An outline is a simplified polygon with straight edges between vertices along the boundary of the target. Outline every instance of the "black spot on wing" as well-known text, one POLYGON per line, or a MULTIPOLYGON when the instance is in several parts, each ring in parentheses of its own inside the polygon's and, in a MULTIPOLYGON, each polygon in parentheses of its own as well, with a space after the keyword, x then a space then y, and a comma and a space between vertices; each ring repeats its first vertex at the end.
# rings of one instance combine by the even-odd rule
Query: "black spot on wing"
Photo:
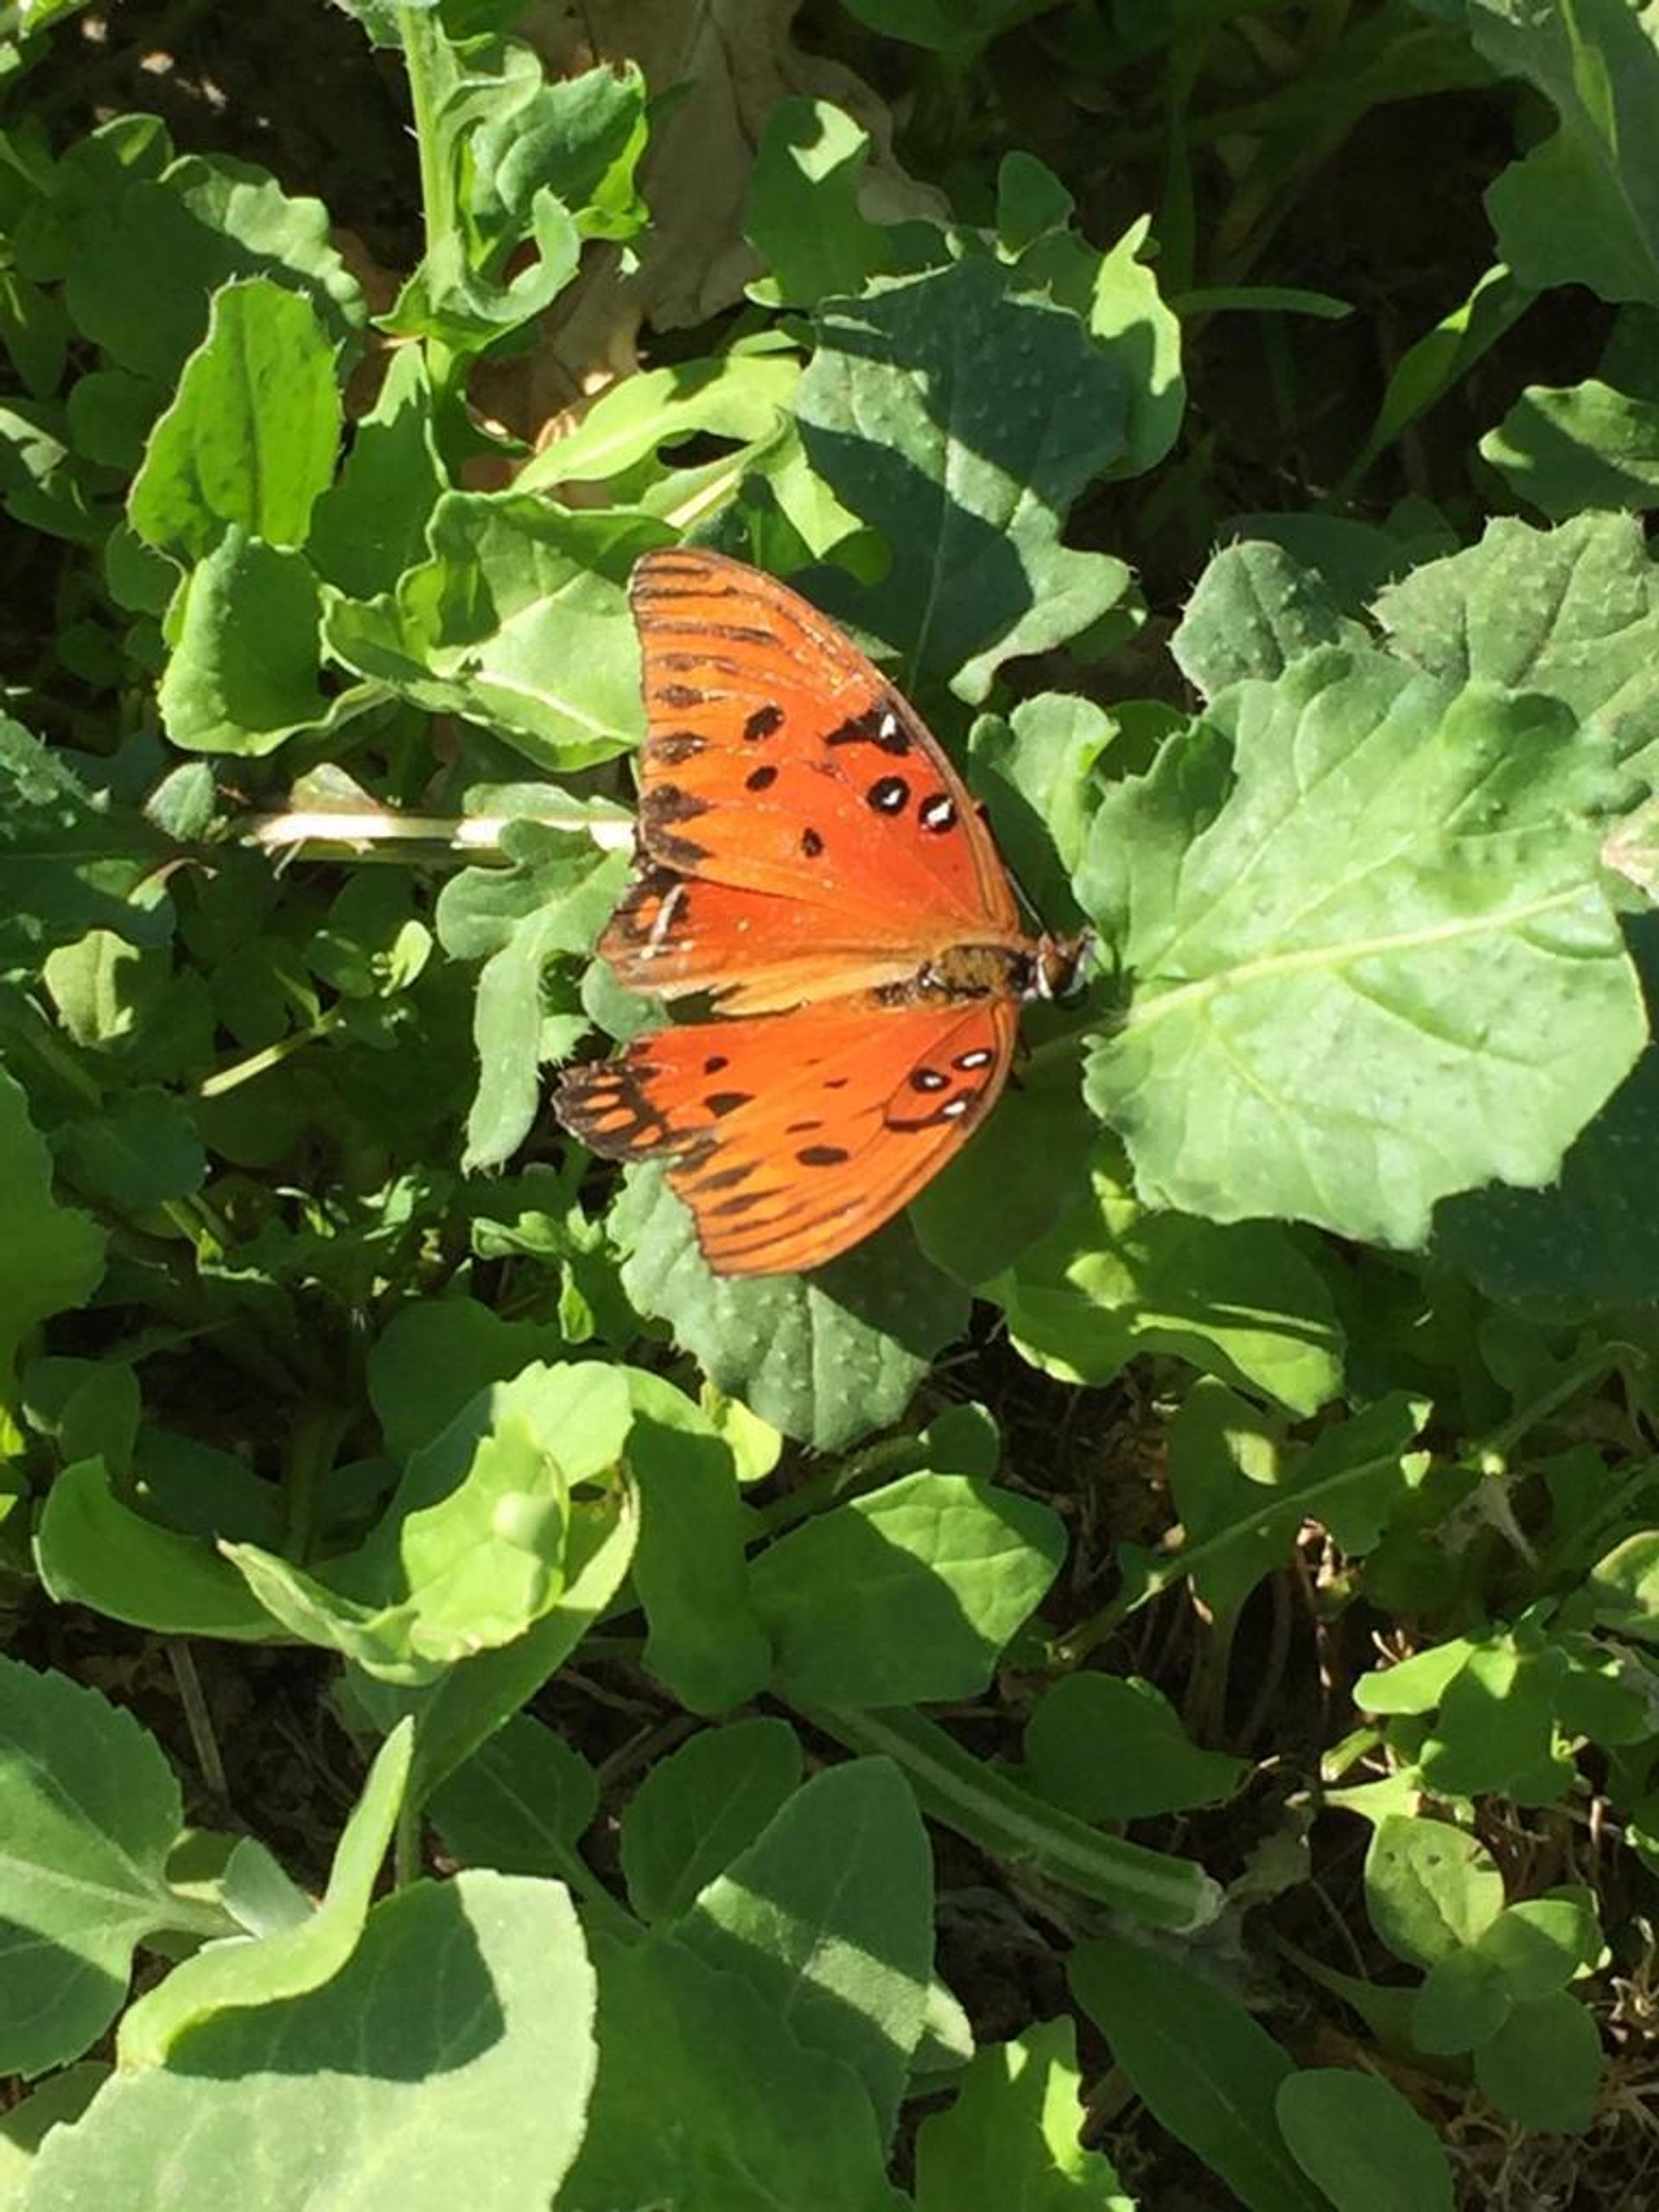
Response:
POLYGON ((773 734, 783 724, 785 718, 784 711, 774 703, 769 703, 753 712, 746 721, 743 731, 744 739, 751 743, 761 741, 773 734))
POLYGON ((823 851, 823 839, 817 830, 810 827, 803 831, 800 841, 800 849, 804 857, 816 860, 823 851))
POLYGON ((711 1093, 705 1096, 702 1103, 706 1109, 718 1119, 735 1110, 752 1103, 753 1094, 734 1090, 711 1093))
POLYGON ((844 1164, 851 1156, 847 1149, 835 1145, 821 1144, 806 1147, 798 1151, 794 1156, 798 1164, 810 1167, 823 1167, 844 1164))
POLYGON ((824 743, 833 748, 854 745, 868 745, 893 756, 902 757, 912 750, 912 742, 893 699, 889 696, 857 716, 851 717, 825 734, 824 743))
POLYGON ((779 771, 775 766, 765 765, 752 771, 745 777, 745 788, 752 792, 760 793, 767 790, 777 781, 779 771))

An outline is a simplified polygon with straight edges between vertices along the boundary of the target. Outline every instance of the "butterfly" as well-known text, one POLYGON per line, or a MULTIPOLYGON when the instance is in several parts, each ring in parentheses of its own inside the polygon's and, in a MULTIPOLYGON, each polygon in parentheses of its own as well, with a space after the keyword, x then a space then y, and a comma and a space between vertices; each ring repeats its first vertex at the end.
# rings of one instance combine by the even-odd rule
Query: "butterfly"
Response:
POLYGON ((1009 1076, 1021 1001, 1059 995, 1076 977, 1084 941, 1027 933, 982 811, 913 709, 829 619, 784 584, 730 557, 686 546, 649 552, 633 568, 628 595, 642 650, 647 728, 641 759, 635 874, 597 949, 625 986, 671 1000, 706 993, 718 1015, 638 1036, 612 1059, 566 1071, 553 1102, 564 1127, 596 1154, 621 1160, 663 1160, 711 1269, 722 1276, 811 1270, 869 1236, 915 1196, 982 1122, 1009 1076))

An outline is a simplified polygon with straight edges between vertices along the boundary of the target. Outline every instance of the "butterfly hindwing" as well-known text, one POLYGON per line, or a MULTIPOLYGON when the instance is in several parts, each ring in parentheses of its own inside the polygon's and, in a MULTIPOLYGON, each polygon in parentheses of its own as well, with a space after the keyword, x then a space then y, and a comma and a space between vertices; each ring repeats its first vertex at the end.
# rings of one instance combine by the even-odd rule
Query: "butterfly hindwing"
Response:
POLYGON ((569 1071, 557 1096, 560 1118, 593 1149, 618 1159, 664 1159, 672 1186, 692 1209, 700 1245, 711 1267, 723 1274, 790 1273, 818 1265, 863 1239, 909 1202, 981 1122, 1006 1081, 1017 1034, 1017 1010, 1011 999, 990 997, 893 1008, 860 999, 826 1002, 788 1013, 671 1027, 635 1039, 614 1060, 569 1071))

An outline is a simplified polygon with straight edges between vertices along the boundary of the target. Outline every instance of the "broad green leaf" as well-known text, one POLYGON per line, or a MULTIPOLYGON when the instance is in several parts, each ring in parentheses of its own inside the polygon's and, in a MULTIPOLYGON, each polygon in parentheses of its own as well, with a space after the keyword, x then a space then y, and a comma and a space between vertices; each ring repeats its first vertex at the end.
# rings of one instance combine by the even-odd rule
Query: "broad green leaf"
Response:
MULTIPOLYGON (((1083 1101, 1076 1053, 1069 1049, 1027 1063, 1017 1085, 1009 1085, 992 1117, 912 1201, 908 1217, 924 1254, 962 1284, 994 1294, 989 1288, 1065 1215, 1087 1176, 1089 1160, 1098 1141, 1098 1125, 1083 1101)), ((1039 1020, 1031 1018, 1026 1027, 1035 1033, 1039 1020)))
POLYGON ((370 601, 328 599, 324 631, 330 652, 350 668, 429 713, 452 713, 495 729, 537 766, 568 772, 611 757, 626 748, 641 719, 638 647, 626 607, 624 582, 635 558, 672 535, 652 517, 624 511, 573 512, 516 491, 506 495, 451 492, 439 498, 427 528, 429 557, 406 571, 392 592, 370 601))
POLYGON ((1248 2212, 1329 2212, 1287 2151, 1277 2122, 1274 2101, 1294 2069, 1289 2056, 1236 1999, 1170 1956, 1118 1938, 1093 1938, 1071 1954, 1067 1974, 1079 2003, 1107 2037, 1115 2060, 1157 2122, 1224 2181, 1248 2212))
POLYGON ((473 1871, 446 1883, 421 1882, 376 1906, 353 1955, 327 1984, 287 2002, 226 2012, 192 2031, 174 2068, 115 2076, 76 2126, 54 2132, 39 2153, 30 2186, 30 2212, 119 2204, 128 2212, 206 2212, 212 2205, 253 2201, 270 2212, 325 2202, 366 2206, 392 2202, 387 2152, 396 2144, 395 2201, 403 2212, 523 2212, 557 2188, 576 2150, 594 2071, 594 1980, 569 1897, 555 1885, 473 1871))
POLYGON ((1436 1720, 1422 1749, 1423 1780, 1433 1792, 1446 1798, 1502 1792, 1524 1802, 1548 1802, 1572 1780, 1571 1759, 1553 1750, 1559 1692, 1568 1664, 1565 1652, 1552 1643, 1498 1632, 1478 1644, 1442 1694, 1436 1720))
POLYGON ((786 1802, 757 1839, 708 1885, 677 1926, 678 1939, 705 1963, 748 1983, 790 2026, 803 2048, 849 2068, 862 2080, 884 2140, 890 2137, 923 2024, 931 1972, 933 1900, 932 1855, 917 1806, 898 1768, 879 1758, 836 1765, 817 1774, 786 1802))
POLYGON ((1151 217, 1137 219, 1100 259, 1089 308, 1090 332, 1126 374, 1128 416, 1125 454, 1103 472, 1109 479, 1143 474, 1166 457, 1179 435, 1185 408, 1186 391, 1181 367, 1180 321, 1161 296, 1153 266, 1157 247, 1149 240, 1151 217))
POLYGON ((1027 11, 1026 0, 845 0, 849 12, 873 30, 962 60, 971 54, 1027 11))
MULTIPOLYGON (((551 192, 569 209, 583 238, 627 238, 643 227, 646 212, 635 188, 634 171, 646 145, 647 85, 637 62, 601 65, 551 81, 525 72, 531 94, 521 107, 484 92, 480 124, 472 147, 476 166, 467 200, 467 214, 474 228, 526 220, 543 192, 551 192)), ((510 76, 518 74, 523 57, 514 56, 510 76)))
POLYGON ((10 1075, 0 1068, 0 1403, 10 1400, 15 1359, 31 1332, 53 1314, 80 1306, 96 1289, 104 1274, 105 1238, 89 1215, 58 1205, 52 1195, 51 1156, 31 1122, 25 1091, 10 1075))
POLYGON ((1433 1247, 1435 1256, 1467 1274, 1489 1296, 1538 1314, 1573 1317, 1594 1310, 1646 1303, 1659 1296, 1659 1215, 1647 1199, 1646 1166, 1659 1140, 1659 1052, 1650 1045, 1638 1058, 1634 1070, 1568 1150, 1558 1180, 1542 1191, 1519 1192, 1497 1185, 1443 1201, 1435 1212, 1433 1247))
POLYGON ((618 2212, 618 2207, 668 2203, 734 2212, 895 2212, 883 2171, 882 2145, 859 2077, 823 2050, 802 2048, 786 2016, 744 1979, 708 1966, 673 1939, 625 1946, 601 1938, 592 1947, 599 1974, 598 2069, 582 2148, 559 2197, 559 2212, 618 2212))
POLYGON ((1465 1662, 1475 1647, 1471 1639, 1453 1637, 1413 1655, 1410 1658, 1358 1678, 1352 1689, 1353 1702, 1363 1711, 1385 1715, 1426 1713, 1435 1709, 1447 1686, 1465 1662))
POLYGON ((1044 693, 1020 702, 1007 717, 988 714, 976 721, 969 738, 976 783, 991 804, 998 846, 1012 873, 1049 928, 1059 930, 1081 918, 1070 880, 1083 861, 1090 823, 1104 788, 1096 766, 1118 734, 1118 727, 1102 708, 1077 694, 1044 693))
POLYGON ((1294 660, 1324 645, 1361 644, 1364 633, 1345 616, 1339 601, 1319 574, 1274 542, 1247 541, 1229 545, 1215 556, 1202 573, 1171 642, 1171 652, 1183 674, 1208 699, 1247 677, 1277 679, 1294 660))
POLYGON ((1275 2113, 1290 2152, 1303 2172, 1324 2191, 1337 2212, 1453 2212, 1452 2168, 1434 2129, 1393 2083, 1374 2073, 1333 2066, 1292 2073, 1281 2084, 1275 2098, 1275 2113))
POLYGON ((378 1726, 388 1732, 403 1713, 412 1713, 417 1720, 416 1762, 409 1795, 418 1805, 532 1697, 575 1649, 599 1614, 611 1603, 626 1576, 637 1535, 638 1516, 632 1486, 618 1486, 594 1503, 581 1502, 572 1509, 564 1595, 554 1611, 509 1644, 478 1653, 453 1667, 429 1688, 398 1688, 363 1673, 348 1676, 350 1700, 378 1726))
POLYGON ((1584 284, 1607 300, 1659 302, 1659 152, 1644 122, 1659 92, 1659 48, 1651 16, 1624 0, 1560 0, 1554 6, 1517 8, 1506 0, 1470 0, 1467 22, 1478 49, 1503 73, 1524 77, 1555 106, 1560 120, 1556 132, 1501 174, 1484 195, 1502 253, 1522 283, 1538 291, 1560 284, 1584 284))
POLYGON ((621 851, 605 852, 582 834, 528 821, 512 824, 501 840, 512 867, 465 870, 445 885, 436 909, 439 939, 453 957, 485 959, 477 982, 474 1033, 480 1061, 479 1084, 468 1116, 465 1166, 499 1166, 522 1145, 541 1106, 543 1063, 566 1054, 588 1025, 576 1012, 575 977, 567 976, 563 997, 549 990, 549 966, 558 956, 586 955, 621 891, 627 868, 621 851))
POLYGON ((76 941, 96 927, 151 945, 163 942, 173 928, 171 904, 158 893, 151 874, 167 848, 142 817, 93 791, 67 760, 43 745, 16 722, 0 715, 0 966, 33 965, 43 952, 76 941))
POLYGON ((65 1468, 83 1459, 99 1458, 118 1480, 130 1473, 142 1415, 142 1393, 133 1367, 120 1361, 44 1356, 29 1360, 21 1370, 20 1409, 27 1427, 49 1437, 65 1468))
POLYGON ((735 353, 639 372, 619 380, 597 397, 575 428, 546 446, 524 467, 514 480, 518 492, 541 490, 562 484, 634 480, 643 464, 654 463, 660 449, 702 435, 753 448, 774 435, 785 416, 799 379, 800 365, 793 354, 735 353))
POLYGON ((505 1873, 567 1878, 576 1860, 578 1841, 599 1810, 599 1782, 589 1763, 551 1728, 527 1713, 515 1713, 433 1794, 425 1809, 449 1853, 463 1865, 486 1866, 505 1873))
POLYGON ((422 351, 410 346, 393 350, 375 406, 353 425, 352 440, 337 481, 323 491, 313 512, 308 551, 321 576, 350 597, 361 599, 392 590, 400 576, 425 556, 425 529, 446 482, 434 426, 434 404, 422 351))
POLYGON ((1515 1997, 1502 1971, 1477 1947, 1458 1948, 1433 1961, 1416 1997, 1411 2017, 1412 2040, 1420 2051, 1455 2056, 1475 2050, 1501 2029, 1512 2010, 1515 1997))
POLYGON ((628 1464, 640 1496, 641 1522, 632 1581, 649 1626, 641 1664, 694 1713, 715 1713, 733 1707, 765 1688, 772 1669, 767 1636, 750 1602, 745 1541, 749 1534, 731 1451, 704 1414, 660 1377, 636 1373, 630 1377, 636 1416, 628 1440, 628 1464))
POLYGON ((899 1224, 806 1277, 723 1279, 712 1274, 697 1249, 690 1214, 654 1169, 631 1175, 610 1217, 611 1231, 630 1255, 623 1268, 623 1285, 638 1311, 664 1319, 716 1388, 740 1396, 774 1427, 823 1451, 840 1449, 899 1417, 941 1347, 962 1332, 969 1314, 966 1292, 919 1258, 909 1230, 899 1224))
POLYGON ((630 1902, 643 1920, 668 1923, 682 1919, 701 1891, 753 1845, 801 1784, 802 1749, 793 1729, 783 1719, 761 1715, 698 1732, 646 1770, 623 1814, 619 1841, 620 1860, 630 1902))
POLYGON ((1243 1761, 1203 1749, 1189 1738, 1173 1705, 1149 1681, 1095 1672, 1081 1672, 1062 1677, 1043 1692, 1027 1724, 1023 1748, 1033 1783, 1044 1795, 1086 1821, 1127 1821, 1224 1802, 1237 1790, 1249 1770, 1243 1761))
MULTIPOLYGON (((105 189, 85 207, 79 228, 61 239, 67 298, 75 327, 119 364, 153 384, 158 409, 207 327, 210 300, 224 283, 264 276, 308 296, 334 342, 343 344, 365 319, 362 292, 329 238, 329 213, 317 199, 288 197, 267 173, 245 162, 188 155, 167 163, 157 176, 132 175, 118 192, 105 189)), ((118 118, 111 133, 132 118, 118 118)))
POLYGON ((396 1495, 363 1546, 310 1573, 257 1545, 230 1543, 222 1548, 258 1598, 296 1637, 338 1650, 390 1682, 416 1687, 436 1681, 446 1669, 483 1650, 509 1646, 561 1605, 568 1586, 572 1492, 578 1484, 613 1477, 633 1418, 625 1370, 591 1363, 524 1368, 514 1379, 479 1392, 432 1441, 412 1456, 396 1495))
POLYGON ((1595 1894, 1586 1887, 1567 1887, 1506 1907, 1479 1939, 1479 1954, 1499 1968, 1518 2001, 1532 2001, 1563 1988, 1583 1973, 1594 1968, 1604 1955, 1595 1894))
POLYGON ((319 686, 321 601, 316 578, 303 554, 264 544, 229 524, 219 543, 194 570, 185 587, 176 641, 159 689, 160 707, 168 738, 184 750, 258 756, 273 750, 292 734, 325 723, 331 709, 319 686))
POLYGON ((1059 525, 1080 489, 1125 450, 1127 373, 1097 348, 1075 315, 1016 290, 1014 273, 986 259, 968 259, 913 278, 877 281, 859 302, 829 302, 821 312, 819 347, 802 380, 795 409, 810 461, 849 510, 884 533, 895 556, 882 584, 836 606, 904 652, 908 689, 920 677, 947 683, 963 700, 982 702, 1004 659, 1047 650, 1086 630, 1124 596, 1130 578, 1123 563, 1103 555, 1073 551, 1060 542, 1059 525))
POLYGON ((906 1477, 837 1506, 781 1537, 754 1561, 751 1573, 751 1602, 772 1637, 776 1683, 782 1692, 839 1707, 882 1707, 976 1696, 986 1688, 1002 1649, 1045 1596, 1065 1555, 1065 1529, 1053 1514, 1036 1501, 973 1478, 924 1472, 906 1477))
POLYGON ((281 1928, 258 1940, 233 1938, 210 1944, 176 1966, 162 1984, 138 1999, 124 2016, 118 2037, 118 2058, 124 2070, 157 2066, 164 2063, 178 2039, 222 2012, 279 2005, 323 1986, 346 1965, 362 1935, 379 1872, 389 1846, 410 1772, 413 1727, 404 1722, 381 1747, 336 1847, 327 1888, 315 1911, 298 1925, 281 1928))
POLYGON ((39 2145, 50 2128, 78 2120, 111 2072, 104 2062, 86 2061, 53 2074, 0 2115, 0 2212, 22 2212, 29 2177, 39 2145))
POLYGON ((1308 1414, 1337 1394, 1341 1378, 1342 1332, 1328 1289, 1291 1231, 1272 1222, 1220 1224, 1142 1205, 1130 1190, 1120 1146, 1110 1141, 1097 1143, 1086 1184, 1072 1206, 1047 1234, 1020 1254, 1008 1272, 982 1287, 1004 1310, 1014 1344, 1033 1364, 1066 1381, 1103 1385, 1143 1351, 1171 1353, 1308 1414))
POLYGON ((1079 2143, 1083 2085, 1075 2055, 1075 2031, 1070 2018, 1037 2022, 1014 2040, 986 2045, 969 2062, 954 2105, 924 2120, 917 2134, 916 2201, 920 2212, 1133 2212, 1133 2205, 1106 2156, 1079 2143))
POLYGON ((187 563, 202 560, 232 524, 272 546, 293 548, 306 543, 314 503, 332 480, 342 419, 329 340, 308 298, 264 278, 226 286, 213 296, 207 334, 186 364, 175 396, 154 429, 128 502, 131 526, 151 545, 187 563))
POLYGON ((1142 1198, 1221 1220, 1290 1215, 1374 1243, 1421 1246, 1435 1199, 1493 1179, 1537 1187, 1554 1178, 1567 1145, 1632 1065, 1646 1028, 1635 975, 1598 878, 1599 818, 1619 792, 1605 738, 1555 702, 1472 683, 1459 691, 1379 655, 1325 649, 1301 658, 1274 684, 1251 679, 1231 687, 1190 734, 1169 742, 1150 775, 1116 788, 1096 815, 1082 892, 1135 977, 1134 1000, 1116 1032, 1096 1040, 1086 1086, 1091 1104, 1126 1135, 1142 1198))
POLYGON ((1623 509, 1639 513, 1652 505, 1659 488, 1659 406, 1649 398, 1627 395, 1595 378, 1566 389, 1529 386, 1500 425, 1480 440, 1480 454, 1503 475, 1517 496, 1556 521, 1592 509, 1623 509))
POLYGON ((1603 2055, 1596 2019, 1584 2005, 1565 1991, 1516 2006, 1503 2027, 1473 2054, 1476 2085, 1505 2117, 1529 2131, 1573 2134, 1586 2133, 1592 2125, 1602 2086, 1603 2055))
POLYGON ((830 295, 858 295, 873 276, 886 273, 893 264, 893 247, 885 230, 862 214, 859 201, 871 148, 868 134, 845 111, 827 100, 798 98, 781 100, 772 106, 762 127, 748 183, 745 233, 769 268, 770 280, 755 292, 770 304, 810 308, 830 295))
POLYGON ((0 1852, 6 1874, 7 1970, 0 1988, 0 2062, 8 2072, 33 2075, 78 2057, 105 2031, 124 2000, 134 1946, 161 1929, 200 1923, 199 1916, 172 1895, 164 1866, 182 1821, 178 1787, 158 1748, 130 1716, 67 1677, 0 1658, 0 1852))
POLYGON ((1459 1948, 1474 1945, 1496 1919, 1503 1904, 1503 1879, 1490 1854, 1477 1839, 1439 1820, 1390 1815, 1376 1824, 1368 1851, 1365 1868, 1366 1906, 1377 1936, 1396 1956, 1427 1968, 1459 1948))
POLYGON ((81 1191, 129 1213, 141 1213, 191 1195, 200 1188, 207 1171, 207 1157, 193 1112, 181 1098, 155 1087, 140 1086, 113 1100, 100 1112, 79 1117, 65 1126, 58 1136, 58 1152, 81 1191))
POLYGON ((253 1595, 240 1575, 198 1535, 166 1527, 137 1513, 118 1496, 102 1460, 93 1456, 64 1467, 47 1495, 34 1539, 36 1564, 46 1590, 58 1603, 85 1605, 106 1616, 161 1633, 266 1643, 277 1638, 279 1621, 253 1595))
POLYGON ((1561 699, 1580 718, 1596 717, 1621 755, 1653 744, 1659 734, 1659 570, 1649 557, 1640 522, 1628 515, 1593 514, 1546 530, 1506 517, 1490 522, 1478 544, 1421 565, 1380 594, 1376 610, 1395 652, 1453 685, 1497 684, 1561 699))
POLYGON ((1596 1623, 1621 1635, 1650 1644, 1659 1643, 1659 1530, 1643 1530, 1623 1540, 1597 1563, 1587 1580, 1586 1594, 1593 1605, 1596 1623))
POLYGON ((557 1330, 544 1323, 511 1320, 471 1297, 454 1295, 412 1300, 395 1310, 367 1355, 366 1389, 390 1454, 402 1459, 437 1435, 478 1391, 495 1382, 505 1382, 535 1362, 554 1360, 563 1348, 557 1330))

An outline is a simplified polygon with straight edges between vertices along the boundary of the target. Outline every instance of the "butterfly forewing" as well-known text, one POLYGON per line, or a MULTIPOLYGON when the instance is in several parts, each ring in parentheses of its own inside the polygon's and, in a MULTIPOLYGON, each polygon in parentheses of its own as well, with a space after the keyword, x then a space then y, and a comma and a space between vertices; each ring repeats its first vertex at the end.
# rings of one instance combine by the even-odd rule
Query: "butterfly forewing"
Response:
POLYGON ((680 548, 647 555, 635 567, 630 595, 641 642, 649 731, 641 757, 640 844, 651 861, 681 874, 835 912, 860 947, 947 941, 968 933, 1018 938, 1019 912, 988 830, 954 768, 906 702, 830 622, 785 585, 720 555, 680 548))

